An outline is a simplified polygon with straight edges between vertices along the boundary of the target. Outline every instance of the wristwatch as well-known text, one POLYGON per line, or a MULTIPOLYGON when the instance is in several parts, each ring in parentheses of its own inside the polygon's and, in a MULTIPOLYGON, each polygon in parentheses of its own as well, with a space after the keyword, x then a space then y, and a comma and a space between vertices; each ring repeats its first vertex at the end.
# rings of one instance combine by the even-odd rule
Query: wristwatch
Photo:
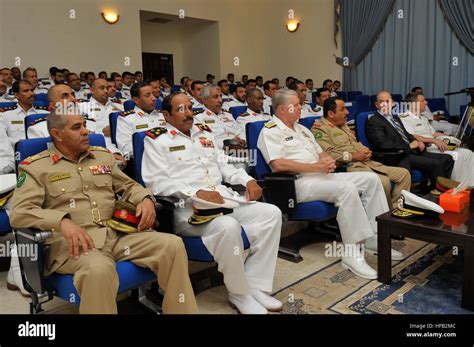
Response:
POLYGON ((158 205, 158 203, 155 197, 153 196, 155 195, 149 194, 151 195, 147 195, 144 199, 148 198, 149 199, 154 203, 155 207, 159 206, 158 205))

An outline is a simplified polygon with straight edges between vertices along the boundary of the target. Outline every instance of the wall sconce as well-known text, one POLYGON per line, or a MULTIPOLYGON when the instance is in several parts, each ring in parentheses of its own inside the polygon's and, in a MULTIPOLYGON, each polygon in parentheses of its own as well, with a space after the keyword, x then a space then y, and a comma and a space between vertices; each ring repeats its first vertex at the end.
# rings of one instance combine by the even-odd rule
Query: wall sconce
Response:
POLYGON ((288 22, 286 26, 288 31, 292 33, 296 32, 298 30, 299 26, 300 23, 297 21, 290 21, 292 22, 288 22))
POLYGON ((108 12, 101 12, 101 15, 105 22, 106 22, 109 24, 116 24, 119 20, 120 16, 118 13, 110 11, 106 11, 108 12))

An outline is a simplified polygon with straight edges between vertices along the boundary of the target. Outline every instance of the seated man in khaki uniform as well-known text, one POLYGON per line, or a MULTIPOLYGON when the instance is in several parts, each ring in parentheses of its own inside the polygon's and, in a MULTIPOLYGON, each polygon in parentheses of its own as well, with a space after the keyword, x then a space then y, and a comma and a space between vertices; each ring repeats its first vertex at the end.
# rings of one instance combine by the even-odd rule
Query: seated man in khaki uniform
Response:
POLYGON ((106 148, 90 146, 85 121, 77 109, 67 116, 58 109, 48 115, 48 129, 54 144, 49 149, 27 159, 20 163, 18 184, 14 194, 10 218, 13 228, 34 228, 54 231, 54 237, 48 241, 50 248, 46 255, 45 276, 54 272, 74 275, 74 284, 81 298, 80 313, 117 313, 116 299, 119 283, 115 267, 117 261, 129 260, 139 266, 149 268, 156 273, 160 286, 165 292, 162 308, 164 313, 194 313, 198 311, 188 273, 188 261, 184 246, 180 238, 174 235, 156 232, 150 229, 154 224, 156 215, 154 201, 151 191, 142 187, 127 176, 116 166, 114 157, 106 148), (123 200, 136 206, 136 217, 139 221, 137 232, 128 234, 118 232, 107 226, 107 221, 112 218, 116 201, 115 194, 120 194, 123 200))
POLYGON ((372 152, 366 147, 356 140, 355 136, 346 124, 348 112, 342 99, 334 97, 327 99, 324 103, 324 117, 314 123, 312 130, 316 140, 323 149, 326 152, 339 163, 347 164, 347 172, 364 171, 375 172, 381 180, 389 205, 396 209, 402 190, 410 191, 411 181, 411 176, 408 170, 402 168, 387 166, 375 161, 371 160, 372 152), (396 184, 392 190, 391 186, 391 180, 396 184))

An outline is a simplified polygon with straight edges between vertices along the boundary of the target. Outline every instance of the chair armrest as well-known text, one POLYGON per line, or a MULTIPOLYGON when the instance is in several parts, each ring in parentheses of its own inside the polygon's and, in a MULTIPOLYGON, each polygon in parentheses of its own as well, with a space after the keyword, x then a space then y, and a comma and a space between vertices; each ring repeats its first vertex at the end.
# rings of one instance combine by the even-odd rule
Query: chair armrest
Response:
POLYGON ((157 231, 167 233, 171 233, 175 234, 176 230, 174 216, 174 209, 178 208, 183 200, 172 196, 161 196, 155 195, 155 198, 158 204, 156 208, 156 218, 159 222, 159 226, 157 231))
POLYGON ((245 192, 246 191, 246 187, 240 184, 233 185, 225 182, 222 184, 230 188, 234 191, 241 193, 245 192))
POLYGON ((17 246, 17 250, 22 250, 27 252, 29 256, 24 256, 24 254, 19 254, 19 258, 21 266, 23 283, 26 290, 31 293, 35 294, 36 296, 47 291, 44 280, 44 255, 45 247, 44 242, 53 236, 53 231, 42 231, 34 229, 24 229, 15 229, 14 232, 17 246))
POLYGON ((405 154, 404 150, 397 150, 399 151, 382 152, 372 152, 372 156, 379 156, 377 157, 384 156, 395 156, 405 154))
POLYGON ((291 173, 285 173, 271 173, 264 175, 263 186, 263 197, 264 201, 275 205, 284 213, 290 213, 294 212, 297 203, 295 185, 296 175, 291 173))

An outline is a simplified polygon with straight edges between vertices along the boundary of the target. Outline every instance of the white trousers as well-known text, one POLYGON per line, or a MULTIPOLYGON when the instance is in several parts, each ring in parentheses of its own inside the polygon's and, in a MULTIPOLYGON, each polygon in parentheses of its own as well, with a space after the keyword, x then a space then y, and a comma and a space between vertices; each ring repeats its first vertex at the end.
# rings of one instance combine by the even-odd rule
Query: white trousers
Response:
POLYGON ((338 210, 337 219, 339 226, 343 243, 348 244, 355 244, 373 236, 377 233, 377 228, 375 217, 389 210, 387 201, 382 184, 379 178, 375 173, 369 172, 352 172, 350 173, 316 174, 305 174, 300 176, 296 181, 296 194, 298 203, 319 200, 334 203, 338 210))
POLYGON ((224 282, 229 292, 233 294, 241 294, 248 295, 251 289, 256 289, 266 292, 271 292, 273 283, 282 224, 282 215, 280 210, 274 205, 258 202, 253 204, 242 204, 230 214, 219 217, 203 225, 195 226, 188 223, 189 218, 193 212, 189 203, 182 209, 175 209, 175 219, 177 232, 181 236, 201 236, 204 244, 215 260, 218 265, 218 271, 224 275, 224 282), (243 254, 244 250, 241 234, 243 228, 250 242, 250 252, 245 260, 243 254))
MULTIPOLYGON (((471 150, 464 148, 458 148, 454 151, 446 151, 442 153, 447 154, 452 156, 455 162, 451 176, 451 179, 461 182, 462 181, 468 181, 469 186, 474 186, 474 154, 471 150)), ((427 151, 435 153, 441 153, 437 147, 432 145, 427 147, 427 151)))

